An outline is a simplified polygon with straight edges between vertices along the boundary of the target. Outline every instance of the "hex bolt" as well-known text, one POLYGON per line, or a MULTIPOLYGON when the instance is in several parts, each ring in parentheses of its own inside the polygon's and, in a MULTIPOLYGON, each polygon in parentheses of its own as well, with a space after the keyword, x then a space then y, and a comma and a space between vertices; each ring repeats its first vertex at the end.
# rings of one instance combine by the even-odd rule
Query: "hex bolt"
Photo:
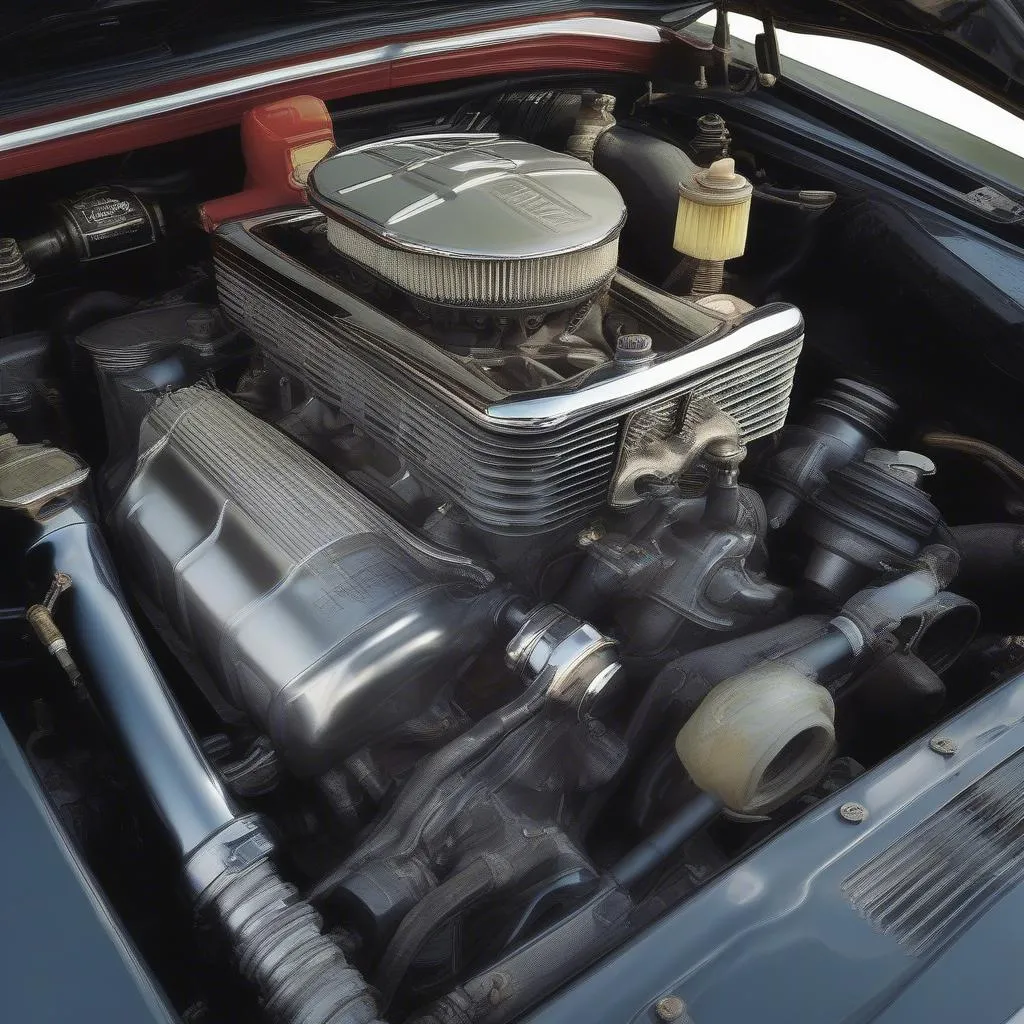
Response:
POLYGON ((673 995, 662 997, 656 1004, 655 1009, 658 1018, 663 1021, 669 1022, 678 1020, 686 1011, 686 1006, 682 999, 673 995))
POLYGON ((498 1006, 505 998, 505 991, 508 987, 510 979, 508 975, 503 973, 496 973, 491 978, 491 988, 488 994, 488 1000, 492 1006, 498 1006))
POLYGON ((865 806, 856 802, 846 802, 839 809, 839 815, 844 821, 855 824, 861 823, 867 819, 869 812, 865 806))
POLYGON ((958 749, 957 743, 952 738, 945 736, 937 736, 931 738, 929 742, 929 746, 931 750, 941 755, 948 757, 954 755, 958 749))
POLYGON ((746 452, 746 446, 736 440, 729 438, 720 437, 712 440, 704 447, 703 455, 706 460, 725 467, 734 466, 744 459, 746 452))

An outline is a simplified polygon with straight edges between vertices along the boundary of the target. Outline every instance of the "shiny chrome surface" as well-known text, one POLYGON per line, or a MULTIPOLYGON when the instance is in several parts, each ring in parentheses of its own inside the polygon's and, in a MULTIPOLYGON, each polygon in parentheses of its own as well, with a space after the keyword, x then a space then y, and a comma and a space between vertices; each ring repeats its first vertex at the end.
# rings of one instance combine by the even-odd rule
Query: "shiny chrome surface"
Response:
POLYGON ((71 505, 45 523, 28 554, 29 567, 47 579, 59 570, 74 578, 74 599, 61 608, 58 617, 75 655, 87 673, 90 693, 130 756, 145 791, 182 855, 188 854, 210 835, 235 819, 235 809, 194 738, 133 622, 100 531, 83 510, 71 505))
POLYGON ((546 659, 546 652, 542 654, 537 663, 532 657, 535 650, 555 624, 561 620, 565 613, 556 605, 549 604, 540 606, 532 610, 523 624, 506 646, 505 659, 508 668, 523 675, 532 680, 538 675, 546 659))
POLYGON ((581 304, 606 286, 618 260, 618 235, 626 218, 626 206, 614 185, 590 165, 531 143, 491 133, 450 133, 399 135, 349 147, 318 162, 309 175, 309 201, 326 215, 327 241, 337 253, 408 295, 439 306, 502 312, 562 308, 581 304))
POLYGON ((585 717, 599 700, 607 696, 621 678, 622 669, 616 658, 616 642, 592 626, 555 605, 542 605, 532 611, 527 620, 506 647, 506 665, 517 673, 528 687, 542 679, 546 684, 546 699, 554 703, 575 708, 580 717, 585 717))
MULTIPOLYGON (((322 215, 299 207, 225 224, 216 233, 217 278, 220 298, 229 316, 249 328, 258 342, 274 339, 276 352, 311 368, 330 371, 334 384, 346 373, 355 350, 361 349, 379 358, 391 348, 412 362, 401 375, 413 374, 448 403, 459 402, 460 411, 495 430, 537 432, 630 403, 675 385, 685 390, 695 383, 715 385, 715 372, 730 361, 773 347, 777 341, 800 342, 804 322, 798 308, 777 303, 748 315, 732 329, 721 319, 690 308, 696 328, 705 330, 707 336, 687 345, 682 322, 679 326, 680 347, 637 369, 612 360, 563 384, 510 395, 465 368, 462 361, 391 319, 375 314, 373 328, 387 329, 388 337, 380 341, 366 330, 353 329, 367 304, 274 247, 259 230, 269 225, 310 225, 322 215), (314 318, 308 301, 335 307, 333 316, 314 318), (282 318, 290 307, 303 323, 305 338, 282 318), (309 293, 309 300, 297 293, 291 284, 309 293), (312 331, 324 334, 312 343, 312 331)), ((739 420, 746 434, 752 426, 730 406, 728 399, 749 394, 750 375, 727 383, 728 394, 716 404, 739 420)), ((676 306, 690 305, 662 294, 676 306)), ((327 398, 333 381, 324 381, 327 398)))
POLYGON ((138 593, 159 612, 173 647, 189 660, 209 693, 258 721, 294 770, 303 775, 324 769, 425 710, 487 634, 485 593, 493 578, 467 558, 438 549, 405 530, 342 479, 323 467, 278 430, 248 413, 221 392, 194 386, 165 395, 143 425, 137 470, 115 509, 116 532, 124 548, 124 563, 138 593))
POLYGON ((441 498, 455 502, 479 524, 497 532, 534 533, 580 522, 604 503, 616 463, 624 420, 637 411, 657 406, 665 415, 653 419, 667 430, 678 421, 690 395, 703 395, 738 422, 744 443, 771 433, 783 425, 803 337, 800 311, 781 304, 764 307, 735 325, 621 274, 612 283, 612 299, 676 345, 639 369, 611 360, 553 386, 515 393, 504 389, 470 360, 459 358, 305 264, 307 250, 293 247, 294 257, 281 248, 293 234, 314 235, 324 219, 321 213, 291 209, 223 225, 214 236, 218 293, 225 315, 252 336, 270 364, 299 378, 315 396, 341 411, 371 437, 408 460, 409 468, 441 498))
POLYGON ((498 44, 568 35, 633 41, 655 44, 662 39, 657 27, 611 18, 581 17, 562 19, 469 32, 410 42, 382 45, 332 57, 304 61, 235 77, 212 83, 2 134, 0 138, 0 152, 7 152, 38 144, 189 108, 213 101, 243 95, 273 86, 304 81, 326 75, 419 57, 434 56, 498 44))
POLYGON ((619 456, 609 493, 609 504, 614 508, 621 509, 642 503, 644 497, 637 489, 638 482, 646 476, 665 478, 686 473, 701 454, 710 454, 709 449, 716 444, 725 444, 738 460, 746 453, 740 441, 741 431, 738 422, 701 394, 687 400, 677 399, 661 402, 632 414, 625 423, 619 456))
MULTIPOLYGON (((756 315, 726 335, 659 358, 649 365, 638 370, 624 370, 615 363, 608 364, 609 373, 594 373, 584 385, 571 392, 517 396, 493 404, 486 409, 488 416, 503 423, 535 426, 568 420, 582 412, 617 406, 673 386, 688 391, 695 386, 714 385, 714 371, 719 370, 731 360, 756 352, 773 339, 784 339, 797 347, 791 352, 794 369, 802 337, 803 319, 796 307, 776 305, 756 315)), ((762 424, 755 427, 739 415, 746 441, 780 427, 786 413, 783 409, 782 418, 772 429, 757 433, 762 424)), ((721 404, 722 410, 737 415, 731 408, 726 394, 721 404)), ((730 391, 741 385, 741 379, 728 384, 730 391)))
POLYGON ((514 261, 573 253, 615 240, 626 216, 623 200, 609 179, 578 159, 526 142, 489 133, 439 133, 386 138, 339 150, 319 162, 309 175, 309 200, 330 218, 350 225, 391 247, 451 258, 514 261))
POLYGON ((502 312, 564 308, 583 303, 606 285, 617 265, 619 234, 627 212, 615 185, 585 162, 524 141, 486 133, 437 133, 390 137, 346 148, 319 161, 309 175, 309 201, 326 215, 326 239, 336 252, 409 295, 443 307, 502 312))

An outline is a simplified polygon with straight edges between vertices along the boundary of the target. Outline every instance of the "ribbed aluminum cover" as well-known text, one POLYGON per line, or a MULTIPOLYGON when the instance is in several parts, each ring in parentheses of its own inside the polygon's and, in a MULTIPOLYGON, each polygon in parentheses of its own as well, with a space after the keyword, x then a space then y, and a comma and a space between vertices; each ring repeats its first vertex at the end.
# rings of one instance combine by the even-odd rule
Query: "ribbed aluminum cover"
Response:
POLYGON ((126 572, 149 611, 157 613, 164 636, 222 702, 245 711, 259 723, 296 772, 314 775, 425 711, 486 634, 478 626, 486 609, 473 599, 494 581, 490 573, 467 558, 436 547, 400 526, 347 482, 321 465, 273 426, 261 421, 217 390, 196 385, 163 396, 142 425, 137 466, 113 513, 126 572))
POLYGON ((341 253, 414 296, 447 305, 482 308, 531 308, 567 303, 586 297, 607 280, 617 264, 618 236, 625 217, 624 203, 614 184, 586 163, 529 143, 488 134, 442 134, 375 141, 337 152, 318 163, 309 177, 309 200, 328 216, 328 240, 341 253))

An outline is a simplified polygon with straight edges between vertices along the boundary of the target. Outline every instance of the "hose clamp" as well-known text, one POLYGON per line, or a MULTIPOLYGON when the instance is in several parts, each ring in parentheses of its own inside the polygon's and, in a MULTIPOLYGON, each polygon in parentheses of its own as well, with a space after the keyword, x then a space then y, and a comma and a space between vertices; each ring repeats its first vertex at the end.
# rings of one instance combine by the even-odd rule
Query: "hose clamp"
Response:
POLYGON ((863 651, 866 645, 864 634, 852 619, 844 615, 838 615, 830 621, 830 625, 843 635, 850 645, 853 657, 858 657, 863 651))
POLYGON ((529 686, 539 683, 544 686, 547 699, 558 704, 575 707, 580 718, 589 717, 600 700, 610 694, 622 671, 616 656, 615 641, 556 605, 541 605, 532 612, 506 648, 506 664, 529 686))
POLYGON ((232 821, 211 835, 191 853, 185 865, 185 878, 187 887, 198 907, 211 902, 230 880, 242 872, 267 859, 273 851, 274 845, 259 815, 249 815, 232 821))

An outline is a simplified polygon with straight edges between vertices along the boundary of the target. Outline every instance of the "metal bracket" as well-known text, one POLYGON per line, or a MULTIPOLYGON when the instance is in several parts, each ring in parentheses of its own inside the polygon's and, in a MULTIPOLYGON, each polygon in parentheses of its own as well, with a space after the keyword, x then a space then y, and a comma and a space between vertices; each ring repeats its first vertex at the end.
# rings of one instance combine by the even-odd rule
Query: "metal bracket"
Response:
POLYGON ((35 633, 50 655, 56 659, 67 676, 76 694, 84 698, 84 691, 81 686, 81 673, 70 653, 65 638, 55 623, 52 615, 54 606, 60 595, 72 586, 72 578, 66 573, 57 571, 41 603, 30 605, 26 611, 26 618, 35 633))
POLYGON ((769 88, 775 84, 782 75, 781 59, 773 15, 769 12, 764 12, 761 19, 764 31, 755 37, 755 55, 758 72, 758 80, 761 85, 769 88))
POLYGON ((60 595, 70 588, 73 582, 71 577, 67 574, 63 572, 57 572, 54 577, 46 594, 41 604, 52 614, 56 601, 60 595))

